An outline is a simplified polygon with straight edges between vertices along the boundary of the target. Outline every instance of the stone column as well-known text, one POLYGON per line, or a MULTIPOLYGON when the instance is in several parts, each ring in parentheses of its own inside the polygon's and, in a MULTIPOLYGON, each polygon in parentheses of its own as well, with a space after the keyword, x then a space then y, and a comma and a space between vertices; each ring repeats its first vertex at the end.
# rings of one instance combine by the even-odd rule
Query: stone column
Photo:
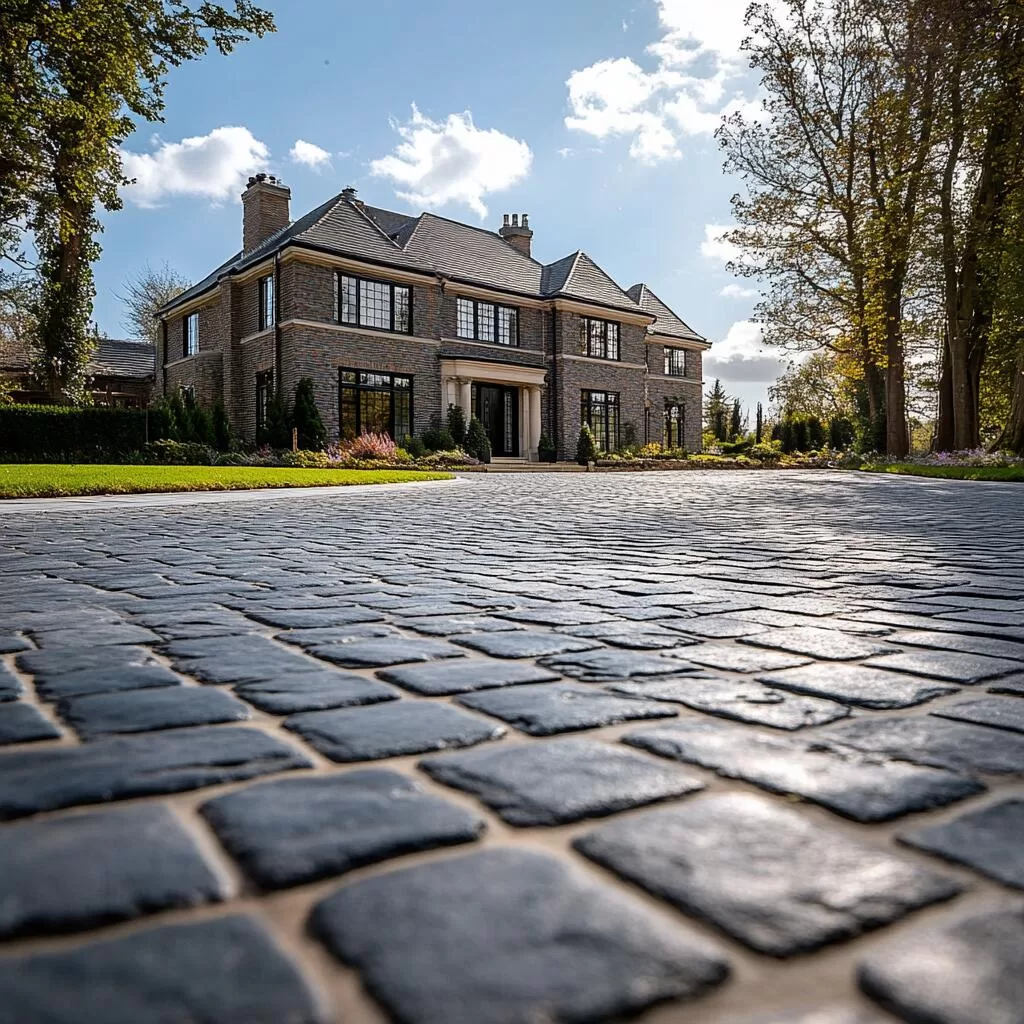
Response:
POLYGON ((465 415, 467 423, 472 418, 471 397, 471 381, 467 379, 458 379, 459 389, 459 404, 465 415))
POLYGON ((539 387, 529 387, 530 399, 530 459, 538 458, 538 448, 541 432, 541 392, 539 387))
POLYGON ((520 437, 520 454, 522 458, 530 460, 532 445, 531 441, 530 428, 531 419, 530 414, 530 407, 531 398, 530 389, 522 386, 519 390, 520 396, 520 413, 519 417, 520 437))

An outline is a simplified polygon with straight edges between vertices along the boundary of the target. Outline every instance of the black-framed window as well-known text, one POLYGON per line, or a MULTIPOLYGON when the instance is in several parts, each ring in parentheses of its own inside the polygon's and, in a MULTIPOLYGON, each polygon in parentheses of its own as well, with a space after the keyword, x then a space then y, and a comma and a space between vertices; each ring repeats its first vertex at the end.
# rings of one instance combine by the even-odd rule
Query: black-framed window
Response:
POLYGON ((275 302, 275 280, 272 273, 259 279, 258 284, 258 329, 263 330, 276 322, 275 302))
POLYGON ((666 400, 664 416, 664 446, 670 448, 685 448, 685 437, 686 413, 685 406, 681 403, 670 399, 666 400))
POLYGON ((620 407, 619 393, 600 391, 582 390, 581 395, 581 421, 589 426, 595 437, 599 449, 608 452, 617 451, 619 444, 620 407))
POLYGON ((687 368, 687 354, 685 349, 678 348, 666 347, 664 350, 664 374, 668 376, 685 376, 687 368))
POLYGON ((410 287, 385 281, 339 274, 335 278, 335 319, 340 323, 403 333, 412 333, 412 297, 410 287))
POLYGON ((185 357, 195 355, 199 350, 199 312, 193 312, 185 317, 183 321, 183 353, 185 357))
POLYGON ((584 317, 580 321, 580 353, 592 357, 613 360, 620 360, 620 350, 619 323, 584 317))
POLYGON ((272 398, 274 386, 274 370, 268 370, 256 374, 255 381, 255 407, 256 433, 258 439, 267 426, 269 404, 272 398))
POLYGON ((513 347, 519 347, 519 317, 517 308, 461 297, 457 297, 456 332, 458 338, 495 343, 513 347))
POLYGON ((386 433, 399 443, 408 435, 412 435, 413 417, 413 376, 342 368, 339 372, 340 430, 342 438, 349 439, 368 433, 386 433))

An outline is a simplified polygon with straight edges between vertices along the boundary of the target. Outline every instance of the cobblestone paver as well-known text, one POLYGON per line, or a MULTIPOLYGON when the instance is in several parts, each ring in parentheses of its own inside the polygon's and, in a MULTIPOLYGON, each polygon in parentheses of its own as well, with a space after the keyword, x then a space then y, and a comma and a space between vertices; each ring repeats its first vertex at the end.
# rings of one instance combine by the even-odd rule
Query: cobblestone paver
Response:
POLYGON ((444 485, 296 495, 55 504, 47 511, 0 511, 0 1024, 208 1021, 218 1024, 576 1024, 637 1018, 651 1024, 856 1024, 1024 1024, 1024 495, 1022 487, 800 472, 485 476, 444 485))

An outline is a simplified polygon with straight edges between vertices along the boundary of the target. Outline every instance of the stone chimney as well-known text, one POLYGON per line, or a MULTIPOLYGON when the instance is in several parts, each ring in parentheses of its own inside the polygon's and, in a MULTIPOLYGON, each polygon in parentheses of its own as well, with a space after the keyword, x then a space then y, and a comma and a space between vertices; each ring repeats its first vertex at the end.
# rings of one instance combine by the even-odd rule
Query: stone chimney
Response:
POLYGON ((503 219, 503 223, 498 233, 505 240, 514 248, 528 257, 531 256, 531 242, 533 235, 528 222, 528 214, 523 213, 520 221, 520 216, 516 214, 510 214, 505 213, 503 219))
POLYGON ((273 234, 287 226, 290 221, 289 209, 291 193, 289 188, 273 175, 260 173, 249 177, 246 190, 242 193, 243 213, 243 252, 250 251, 273 234))

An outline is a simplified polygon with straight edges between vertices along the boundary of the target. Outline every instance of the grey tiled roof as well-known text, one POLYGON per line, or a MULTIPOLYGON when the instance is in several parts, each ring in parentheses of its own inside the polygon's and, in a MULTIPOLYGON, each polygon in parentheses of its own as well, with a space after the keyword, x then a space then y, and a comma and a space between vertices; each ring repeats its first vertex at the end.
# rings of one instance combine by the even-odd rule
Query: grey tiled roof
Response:
POLYGON ((292 243, 390 266, 441 274, 453 279, 518 294, 541 297, 564 296, 592 302, 617 309, 639 312, 640 306, 582 251, 545 266, 515 249, 495 232, 427 213, 415 216, 368 205, 339 194, 245 253, 238 253, 190 289, 181 294, 159 312, 166 312, 212 288, 223 275, 237 272, 292 243))
POLYGON ((151 376, 155 373, 156 350, 154 345, 136 341, 101 338, 88 364, 88 371, 91 375, 141 379, 151 376))
POLYGON ((643 283, 637 283, 628 290, 628 295, 646 311, 658 317, 650 329, 652 333, 688 340, 703 341, 707 340, 694 331, 643 283))

